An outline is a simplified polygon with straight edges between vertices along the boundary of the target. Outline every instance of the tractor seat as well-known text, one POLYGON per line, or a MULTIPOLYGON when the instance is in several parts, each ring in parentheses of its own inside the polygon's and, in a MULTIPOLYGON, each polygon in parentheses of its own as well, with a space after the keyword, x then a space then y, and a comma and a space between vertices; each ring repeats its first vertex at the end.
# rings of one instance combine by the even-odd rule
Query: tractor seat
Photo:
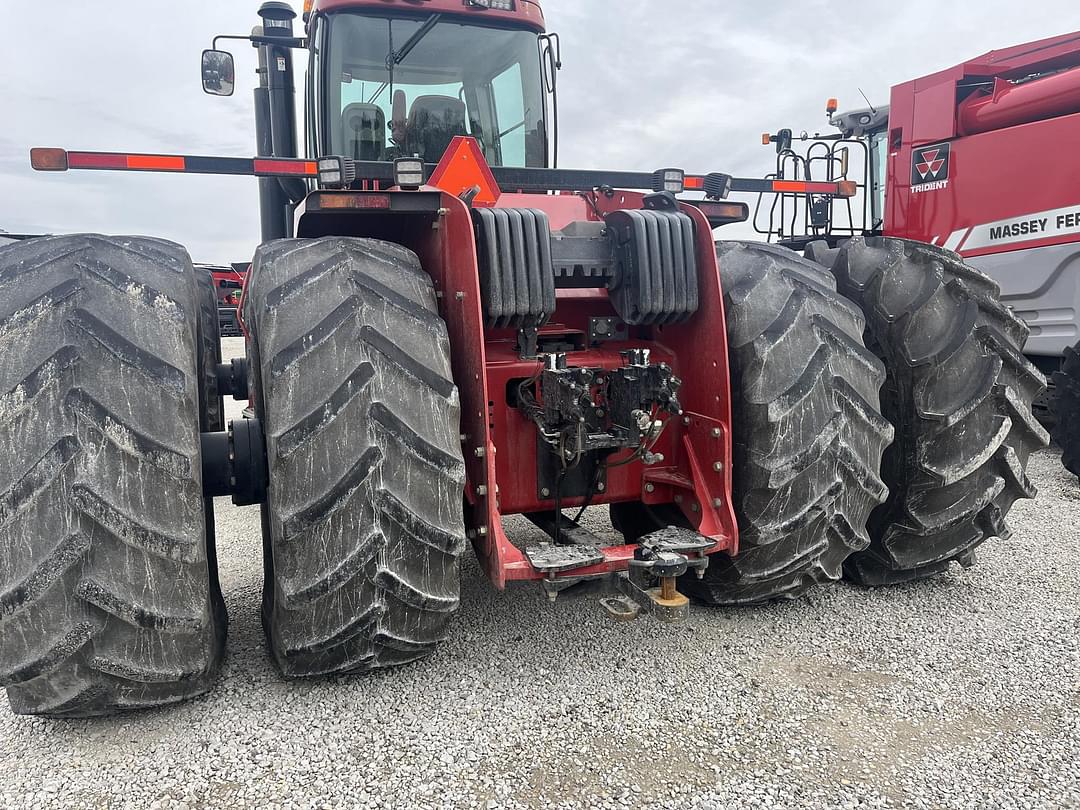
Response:
POLYGON ((383 110, 377 104, 351 103, 342 111, 342 122, 346 155, 355 160, 379 161, 384 159, 387 126, 383 110))
POLYGON ((439 161, 454 137, 468 135, 465 103, 454 97, 435 95, 417 96, 410 109, 407 124, 407 139, 409 150, 419 153, 425 162, 435 163, 439 161))

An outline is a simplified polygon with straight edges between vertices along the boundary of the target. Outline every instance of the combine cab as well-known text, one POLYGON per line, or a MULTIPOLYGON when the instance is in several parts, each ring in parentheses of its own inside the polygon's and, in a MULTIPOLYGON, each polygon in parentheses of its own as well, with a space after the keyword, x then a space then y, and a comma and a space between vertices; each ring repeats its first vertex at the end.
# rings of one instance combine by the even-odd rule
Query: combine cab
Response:
MULTIPOLYGON (((177 245, 149 238, 61 236, 0 248, 0 394, 5 428, 0 453, 0 677, 17 712, 73 716, 176 701, 210 688, 221 660, 226 620, 217 581, 212 506, 215 495, 262 507, 265 575, 263 618, 271 655, 287 677, 364 672, 421 659, 444 639, 459 601, 458 559, 470 545, 496 587, 535 582, 552 598, 573 585, 604 584, 611 613, 679 621, 692 598, 707 604, 742 605, 792 598, 847 571, 866 583, 904 581, 939 573, 1003 527, 1012 499, 1031 494, 1023 464, 1042 434, 1010 413, 1025 410, 1044 382, 1018 355, 1024 332, 982 276, 892 242, 854 241, 836 270, 766 243, 713 243, 713 228, 748 216, 729 194, 791 189, 793 185, 662 168, 653 173, 556 169, 558 41, 530 0, 314 0, 299 37, 288 5, 266 2, 251 40, 259 52, 255 159, 33 150, 38 170, 188 171, 258 176, 263 230, 239 304, 248 359, 220 363, 214 282, 177 245), (292 58, 297 49, 308 57, 306 157, 300 157, 294 123, 292 58), (524 547, 506 535, 502 518, 524 514, 549 540, 524 547), (595 535, 578 519, 589 506, 609 509, 617 541, 595 535), (222 396, 251 399, 255 418, 222 424, 222 396)), ((217 95, 231 94, 235 72, 230 54, 213 50, 203 56, 204 87, 217 95)), ((850 198, 850 183, 798 185, 801 192, 850 198)))
POLYGON ((821 239, 833 247, 856 235, 884 235, 928 243, 956 253, 1001 286, 1000 300, 1026 322, 1031 333, 1024 349, 1031 362, 1060 383, 1036 402, 1036 412, 1042 422, 1054 426, 1069 469, 1080 474, 1080 368, 1072 348, 1080 336, 1080 194, 1076 181, 1077 156, 1070 147, 1080 129, 1080 31, 992 52, 933 75, 893 87, 890 105, 837 114, 834 100, 827 111, 840 134, 801 136, 803 148, 787 129, 767 138, 779 151, 775 180, 854 180, 861 194, 838 204, 826 198, 801 194, 771 195, 760 202, 754 219, 759 232, 796 249, 821 239))

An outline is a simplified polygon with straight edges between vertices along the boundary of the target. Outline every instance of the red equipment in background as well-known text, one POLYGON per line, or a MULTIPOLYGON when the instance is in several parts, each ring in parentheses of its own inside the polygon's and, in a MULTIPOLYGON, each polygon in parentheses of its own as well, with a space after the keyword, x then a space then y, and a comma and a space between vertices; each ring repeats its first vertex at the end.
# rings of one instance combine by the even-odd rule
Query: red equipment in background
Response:
POLYGON ((991 52, 943 71, 894 86, 889 107, 861 109, 830 118, 843 134, 802 136, 812 142, 804 156, 794 153, 790 131, 771 138, 779 144, 778 175, 802 179, 817 173, 817 179, 846 178, 847 162, 840 155, 865 152, 864 210, 855 213, 830 203, 812 214, 813 201, 791 197, 773 205, 767 227, 758 222, 759 230, 786 243, 803 244, 820 238, 834 243, 854 235, 876 233, 926 242, 955 250, 1002 285, 1002 300, 1032 327, 1026 350, 1049 373, 1066 348, 1080 339, 1080 157, 1074 147, 1080 137, 1080 31, 991 52))

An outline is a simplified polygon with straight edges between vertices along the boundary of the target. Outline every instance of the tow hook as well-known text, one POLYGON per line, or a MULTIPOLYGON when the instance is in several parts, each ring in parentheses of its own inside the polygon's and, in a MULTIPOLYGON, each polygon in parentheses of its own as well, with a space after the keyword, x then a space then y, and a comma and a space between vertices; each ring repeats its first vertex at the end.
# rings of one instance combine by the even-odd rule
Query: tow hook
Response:
POLYGON ((712 544, 696 532, 671 527, 643 538, 627 571, 614 575, 615 585, 621 595, 601 599, 601 604, 612 618, 619 621, 628 621, 637 617, 643 610, 664 623, 678 623, 686 620, 689 614, 689 599, 677 590, 677 579, 692 569, 700 579, 708 565, 708 559, 703 553, 712 544))

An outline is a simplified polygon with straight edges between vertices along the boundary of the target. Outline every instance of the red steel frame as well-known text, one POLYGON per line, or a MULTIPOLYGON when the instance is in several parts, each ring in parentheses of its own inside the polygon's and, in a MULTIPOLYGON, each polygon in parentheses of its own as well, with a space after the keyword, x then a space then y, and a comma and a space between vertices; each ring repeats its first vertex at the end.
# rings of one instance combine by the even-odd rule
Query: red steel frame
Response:
MULTIPOLYGON (((465 525, 486 573, 497 587, 504 588, 509 581, 543 579, 504 532, 501 516, 553 509, 553 503, 537 497, 537 433, 535 425, 507 403, 507 383, 534 375, 538 363, 519 358, 512 330, 488 330, 484 327, 473 222, 469 207, 456 196, 443 192, 438 227, 407 228, 397 240, 415 251, 435 284, 451 341, 454 378, 460 393, 462 446, 467 471, 465 525)), ((595 505, 635 500, 654 505, 678 503, 698 531, 715 542, 707 553, 737 553, 737 527, 731 497, 731 404, 724 315, 719 273, 708 220, 697 208, 681 206, 696 224, 701 307, 689 322, 676 326, 637 329, 634 339, 568 354, 569 364, 613 369, 624 364, 618 350, 631 346, 648 346, 655 362, 668 362, 684 383, 679 392, 685 415, 673 418, 656 449, 666 460, 649 468, 637 463, 611 469, 605 492, 592 498, 595 505)), ((590 201, 578 195, 501 194, 498 206, 544 209, 556 230, 573 221, 599 221, 598 213, 643 207, 644 194, 618 191, 610 200, 602 194, 590 201)), ((545 332, 587 332, 588 317, 617 316, 605 290, 559 290, 557 308, 545 332)), ((623 545, 603 549, 605 562, 561 575, 575 577, 597 575, 625 569, 637 546, 623 545)), ((353 214, 349 233, 362 235, 367 229, 357 218, 367 218, 375 235, 384 213, 353 214)), ((563 508, 581 506, 581 498, 564 498, 563 508)))

